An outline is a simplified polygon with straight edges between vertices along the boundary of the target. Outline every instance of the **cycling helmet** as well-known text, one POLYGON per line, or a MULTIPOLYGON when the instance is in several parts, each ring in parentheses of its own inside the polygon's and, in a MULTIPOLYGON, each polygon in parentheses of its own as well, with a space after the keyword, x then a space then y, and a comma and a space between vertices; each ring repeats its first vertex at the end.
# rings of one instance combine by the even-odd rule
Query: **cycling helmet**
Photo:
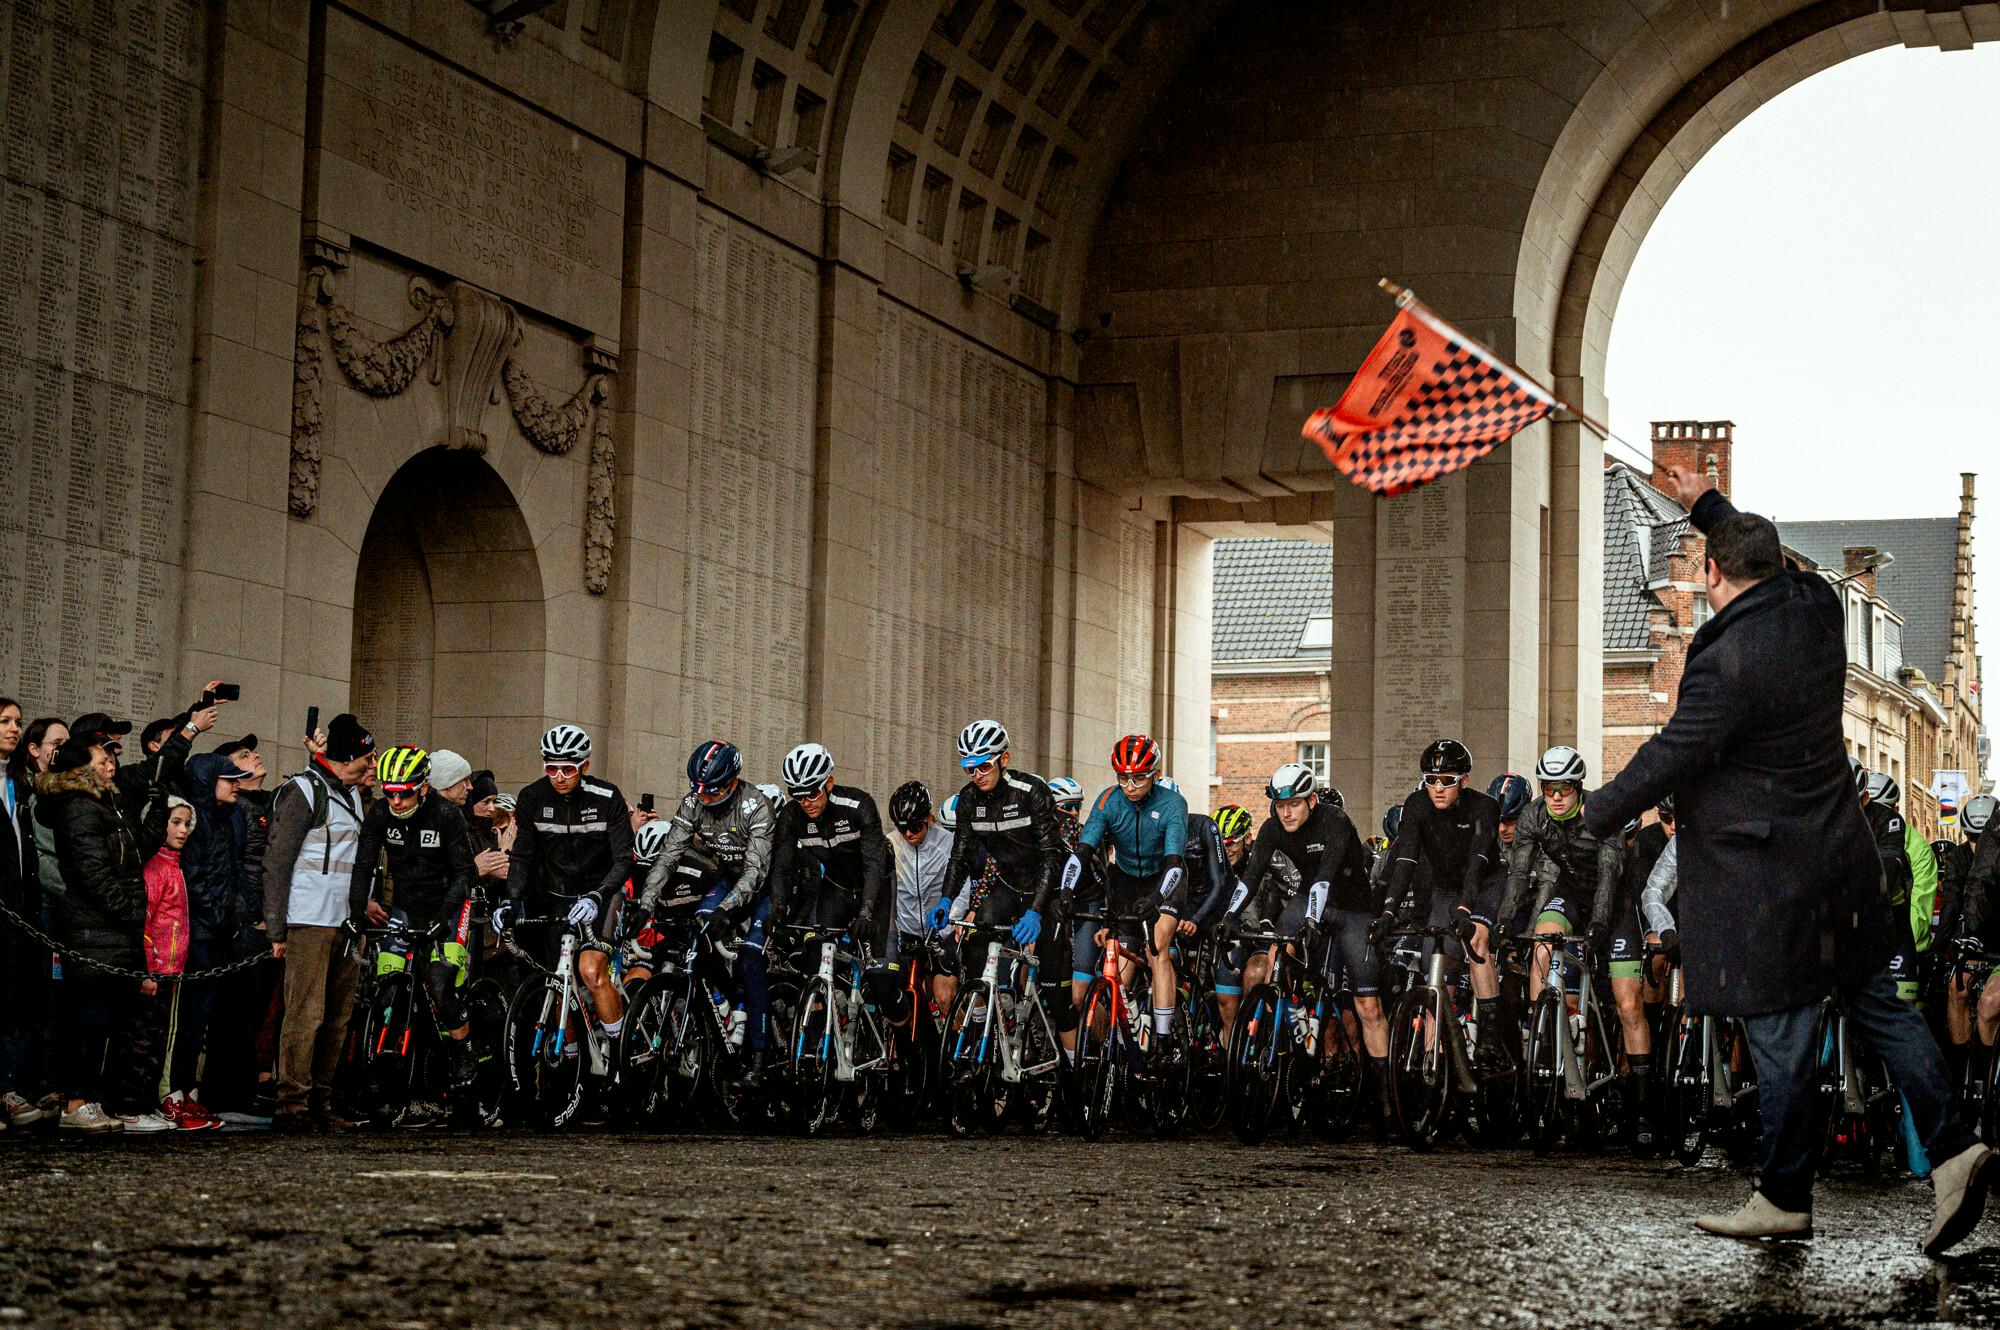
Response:
POLYGON ((957 809, 959 799, 959 795, 953 795, 944 802, 937 810, 939 823, 948 829, 955 829, 957 809))
POLYGON ((1281 765, 1273 774, 1266 790, 1267 797, 1274 800, 1285 800, 1312 795, 1317 788, 1317 782, 1310 768, 1300 763, 1292 762, 1281 765))
POLYGON ((657 860, 670 829, 671 821, 657 820, 643 824, 636 832, 634 838, 634 854, 636 866, 649 867, 657 860))
POLYGON ((794 797, 808 797, 818 793, 827 781, 833 770, 833 760, 828 750, 820 744, 808 742, 793 748, 784 759, 782 766, 783 779, 787 792, 794 797))
POLYGON ((1334 807, 1344 809, 1344 798, 1341 792, 1335 787, 1328 785, 1322 796, 1324 800, 1331 803, 1334 807))
POLYGON ((376 774, 378 783, 385 792, 403 793, 415 790, 428 780, 430 772, 430 755, 425 749, 409 745, 399 745, 383 750, 376 758, 376 774))
POLYGON ((1675 803, 1672 795, 1668 795, 1661 798, 1657 806, 1657 812, 1661 820, 1670 822, 1675 820, 1675 803))
POLYGON ((1069 809, 1073 811, 1079 809, 1085 797, 1081 785, 1072 778, 1065 776, 1049 778, 1047 783, 1054 801, 1058 808, 1069 809))
POLYGON ((578 726, 565 723, 554 726, 543 735, 541 742, 541 757, 545 764, 579 764, 590 759, 592 752, 591 740, 586 732, 578 726))
POLYGON ((774 811, 786 801, 785 793, 777 784, 769 783, 759 783, 755 786, 771 805, 774 811))
POLYGON ((1966 800, 1959 814, 1959 824, 1966 834, 1976 837, 1984 834, 2000 805, 1993 794, 1977 794, 1966 800))
POLYGON ((1420 760, 1420 772, 1424 775, 1449 774, 1463 776, 1469 774, 1472 769, 1472 758, 1468 748, 1459 739, 1445 738, 1434 741, 1424 751, 1420 760))
POLYGON ((1488 793, 1500 806, 1499 817, 1501 821, 1517 820, 1533 797, 1533 788, 1525 777, 1517 773, 1507 773, 1495 778, 1488 787, 1488 793))
POLYGON ((1851 775, 1857 795, 1865 793, 1868 775, 1868 771, 1859 759, 1850 756, 1850 769, 1851 775))
POLYGON ((1234 841, 1246 838, 1252 833, 1252 819, 1248 811, 1239 805, 1229 804, 1219 808, 1213 818, 1219 834, 1224 841, 1234 841))
POLYGON ((713 793, 719 791, 739 776, 742 764, 740 752, 735 745, 724 741, 710 741, 697 746, 688 760, 686 771, 691 787, 699 793, 713 793))
POLYGON ((1010 747, 1008 732, 999 722, 987 718, 969 723, 959 734, 957 744, 961 767, 967 769, 984 765, 994 760, 1010 747))
POLYGON ((1399 834, 1404 811, 1404 805, 1398 804, 1388 808, 1384 815, 1382 824, 1384 834, 1390 842, 1394 842, 1399 834))
POLYGON ((1641 825, 1641 818, 1636 816, 1629 820, 1622 830, 1622 834, 1626 839, 1637 835, 1641 825))
POLYGON ((1135 734, 1122 737, 1113 747, 1111 761, 1114 772, 1120 775, 1147 774, 1157 773, 1162 762, 1158 744, 1148 736, 1135 734))
POLYGON ((1180 793, 1180 787, 1177 781, 1170 777, 1162 776, 1156 779, 1156 785, 1173 792, 1180 793))
POLYGON ((910 780, 899 786, 893 793, 889 802, 890 821, 901 830, 912 831, 920 829, 932 812, 931 795, 920 781, 910 780))
POLYGON ((1886 772, 1870 772, 1867 777, 1865 793, 1871 802, 1881 803, 1893 808, 1899 806, 1901 795, 1900 785, 1886 772))
POLYGON ((1536 777, 1538 781, 1546 783, 1567 783, 1580 787, 1587 776, 1587 766, 1581 755, 1572 746, 1558 745, 1546 750, 1537 764, 1536 777))
POLYGON ((515 812, 517 808, 516 796, 504 793, 493 795, 494 809, 511 813, 515 812))

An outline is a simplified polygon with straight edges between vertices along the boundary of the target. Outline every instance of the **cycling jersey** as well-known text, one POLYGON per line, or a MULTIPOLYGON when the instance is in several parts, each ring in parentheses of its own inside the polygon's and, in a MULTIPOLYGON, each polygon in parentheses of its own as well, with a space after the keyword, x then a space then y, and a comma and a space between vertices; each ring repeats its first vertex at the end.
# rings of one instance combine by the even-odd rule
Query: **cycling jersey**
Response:
POLYGON ((857 789, 834 785, 819 818, 809 817, 798 800, 788 801, 776 816, 771 874, 774 920, 787 923, 793 905, 810 906, 806 898, 819 896, 823 888, 831 888, 872 919, 881 919, 888 889, 891 853, 873 797, 857 789))
POLYGON ((1143 800, 1136 804, 1115 786, 1100 792, 1078 837, 1078 849, 1106 847, 1114 852, 1119 870, 1134 878, 1150 877, 1184 859, 1188 812, 1184 796, 1156 782, 1143 800))
POLYGON ((1934 941, 1952 941, 1961 936, 1965 919, 1966 888, 1975 855, 1975 843, 1950 842, 1937 857, 1939 886, 1937 901, 1934 911, 1934 941))
POLYGON ((914 845, 900 838, 891 842, 895 858, 895 926, 898 933, 920 938, 928 929, 930 915, 943 897, 943 889, 951 848, 952 833, 933 822, 926 828, 924 836, 914 845))
POLYGON ((1990 825, 1985 833, 1977 839, 1965 877, 1960 911, 1963 935, 1987 940, 1986 929, 1992 894, 1996 881, 2000 881, 2000 837, 1990 825))
POLYGON ((704 861, 709 872, 731 881, 732 887, 717 899, 717 908, 731 914, 762 892, 773 854, 775 817, 769 801, 755 787, 740 781, 733 795, 717 804, 705 804, 691 791, 682 797, 640 898, 641 909, 649 913, 684 857, 692 855, 704 861))
POLYGON ((1622 873, 1623 853, 1618 838, 1601 841, 1588 830, 1582 812, 1582 798, 1570 818, 1556 819, 1549 813, 1545 799, 1537 799, 1524 811, 1517 822, 1506 891, 1499 910, 1499 921, 1512 921, 1527 900, 1533 883, 1535 915, 1539 915, 1552 897, 1560 896, 1581 915, 1586 901, 1591 904, 1588 924, 1610 926, 1612 909, 1622 873))
POLYGON ((1230 868, 1220 833, 1213 819, 1206 814, 1190 813, 1186 820, 1186 880, 1179 916, 1205 928, 1212 924, 1221 914, 1228 902, 1235 880, 1230 868))
POLYGON ((1406 898, 1420 863, 1429 868, 1434 889, 1444 891, 1454 907, 1472 910, 1484 884, 1503 863, 1498 843, 1499 802, 1482 791, 1464 788, 1451 808, 1438 809, 1423 788, 1411 793, 1405 801, 1399 833, 1387 856, 1392 860, 1387 900, 1398 904, 1406 898))
POLYGON ((386 850, 387 870, 395 906, 414 923, 459 922, 457 917, 475 879, 468 829, 459 810, 433 791, 428 791, 408 818, 396 818, 385 799, 377 799, 363 816, 358 854, 350 886, 350 917, 360 918, 371 895, 378 861, 386 850))
POLYGON ((1322 880, 1330 885, 1329 908, 1374 911, 1380 908, 1368 882, 1366 853, 1361 840, 1344 811, 1325 801, 1314 807, 1295 833, 1286 831, 1275 813, 1264 821, 1258 832, 1242 879, 1255 919, 1276 919, 1289 896, 1280 875, 1269 872, 1274 855, 1281 853, 1297 867, 1301 878, 1292 891, 1322 880))
POLYGON ((957 898, 972 872, 974 848, 983 849, 999 872, 1006 895, 995 889, 988 898, 993 908, 979 910, 981 923, 1013 922, 1025 908, 1048 915, 1058 869, 1064 855, 1057 811, 1046 783, 1037 775, 1004 769, 992 792, 983 792, 971 781, 958 793, 957 822, 945 885, 947 894, 957 898))
POLYGON ((629 808, 618 787, 585 775, 567 796, 556 792, 546 776, 525 787, 517 797, 517 833, 508 883, 509 900, 518 908, 531 890, 565 902, 586 895, 599 895, 600 914, 609 908, 609 899, 620 890, 632 864, 633 842, 629 808))

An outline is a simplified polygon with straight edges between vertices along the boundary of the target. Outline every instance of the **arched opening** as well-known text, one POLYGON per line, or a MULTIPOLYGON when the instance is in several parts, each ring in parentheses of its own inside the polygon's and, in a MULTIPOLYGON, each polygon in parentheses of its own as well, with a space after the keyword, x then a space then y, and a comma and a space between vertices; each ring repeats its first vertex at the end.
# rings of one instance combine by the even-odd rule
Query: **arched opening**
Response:
POLYGON ((357 569, 351 675, 352 707, 383 743, 408 742, 457 750, 476 768, 493 767, 505 783, 531 774, 535 735, 545 724, 544 601, 538 562, 526 521, 502 480, 483 459, 466 452, 433 447, 407 462, 386 486, 369 523, 357 569))

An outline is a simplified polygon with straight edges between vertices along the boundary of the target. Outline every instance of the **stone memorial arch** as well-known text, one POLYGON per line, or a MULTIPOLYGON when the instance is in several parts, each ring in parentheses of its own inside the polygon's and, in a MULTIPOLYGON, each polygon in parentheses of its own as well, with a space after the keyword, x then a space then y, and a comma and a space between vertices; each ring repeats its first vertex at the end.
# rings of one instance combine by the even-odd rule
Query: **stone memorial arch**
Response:
POLYGON ((2000 7, 1924 0, 1582 0, 1562 7, 1242 0, 556 0, 503 25, 475 0, 163 0, 148 6, 5 9, 6 237, 0 248, 0 438, 10 496, 0 684, 37 710, 158 712, 217 674, 243 682, 246 726, 288 737, 308 706, 370 705, 507 770, 533 725, 558 717, 592 727, 614 780, 664 789, 695 739, 728 734, 765 776, 792 742, 818 737, 862 784, 949 778, 952 733, 974 715, 1005 719, 1024 765, 1099 782, 1115 735, 1148 728, 1184 777, 1207 766, 1208 542, 1216 532, 1315 527, 1335 545, 1334 779, 1383 800, 1432 733, 1463 733, 1488 771, 1521 764, 1554 735, 1596 752, 1598 448, 1572 424, 1541 425, 1461 476, 1388 504, 1339 484, 1297 425, 1339 392, 1389 315, 1373 281, 1390 274, 1599 416, 1603 349, 1624 273, 1658 206, 1703 150, 1758 103, 1834 61, 1891 43, 1951 50, 2000 34, 2000 7), (383 644, 375 615, 421 611, 428 595, 429 656, 383 644), (469 552, 523 569, 504 588, 454 573, 469 552), (429 708, 385 688, 431 666, 429 708))

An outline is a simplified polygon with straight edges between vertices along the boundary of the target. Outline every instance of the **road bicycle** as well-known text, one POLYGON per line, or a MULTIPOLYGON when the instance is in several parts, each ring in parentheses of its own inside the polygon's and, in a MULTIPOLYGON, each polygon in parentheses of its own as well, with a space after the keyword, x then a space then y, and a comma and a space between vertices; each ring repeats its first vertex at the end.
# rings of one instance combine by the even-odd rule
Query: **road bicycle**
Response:
MULTIPOLYGON (((1450 1128, 1461 1108, 1470 1119, 1497 1119, 1501 1100, 1511 1089, 1512 1074, 1490 1078, 1495 1086, 1484 1114, 1471 1108, 1482 1089, 1482 1080, 1476 1073, 1468 1050, 1467 1017, 1459 1008, 1448 977, 1448 949, 1458 938, 1451 930, 1430 926, 1408 926, 1392 930, 1388 936, 1414 938, 1427 946, 1422 980, 1404 990, 1391 1016, 1388 1061, 1392 1104, 1404 1142, 1420 1152, 1430 1151, 1450 1128)), ((1483 1037, 1498 1038, 1499 1031, 1489 1031, 1483 1037)), ((1465 948, 1475 964, 1482 959, 1465 948)))
MULTIPOLYGON (((605 1032, 589 992, 576 970, 576 957, 585 938, 584 927, 569 923, 564 916, 516 919, 506 931, 511 935, 523 929, 542 927, 561 929, 555 968, 525 979, 512 997, 506 1016, 506 1055, 512 1099, 521 1118, 538 1130, 553 1130, 569 1125, 583 1105, 588 1087, 607 1092, 616 1081, 619 1039, 605 1032)), ((614 985, 620 963, 615 949, 608 958, 614 985)))
POLYGON ((1180 948, 1181 959, 1177 964, 1179 1014, 1176 1020, 1188 1062, 1187 1121, 1200 1131, 1211 1132, 1221 1127, 1226 1111, 1229 1027, 1222 1020, 1215 992, 1218 955, 1225 944, 1220 927, 1212 927, 1195 936, 1192 946, 1180 948))
POLYGON ((1079 925, 1101 924, 1106 933, 1100 956, 1100 972, 1085 992, 1077 1032, 1075 1074, 1079 1098, 1079 1127, 1086 1140, 1098 1141, 1121 1116, 1149 1122, 1156 1134, 1167 1135, 1177 1131, 1188 1109, 1191 1059, 1169 1059, 1148 1017, 1151 1007, 1151 969, 1126 950, 1120 931, 1135 930, 1142 936, 1153 924, 1146 915, 1103 911, 1077 911, 1070 917, 1079 925))
POLYGON ((935 1106, 941 1048, 940 1026, 943 1016, 932 996, 932 979, 937 970, 935 953, 943 944, 937 934, 926 932, 917 946, 884 968, 885 977, 893 982, 882 987, 881 1016, 891 1043, 891 1063, 885 1080, 883 1112, 890 1125, 907 1130, 927 1121, 935 1106))
POLYGON ((788 1035, 791 1069, 789 1081, 795 1125, 808 1137, 823 1133, 852 1106, 857 1127, 870 1133, 876 1125, 892 1060, 892 1046, 872 999, 864 995, 864 979, 868 970, 865 947, 856 947, 850 933, 788 924, 773 931, 817 953, 817 965, 800 993, 788 1035))
MULTIPOLYGON (((415 1124, 412 1108, 428 1101, 443 1101, 455 1126, 491 1125, 500 1119, 506 1074, 499 1054, 508 998, 497 982, 476 974, 477 956, 468 959, 468 976, 462 979, 463 997, 471 1029, 461 1053, 470 1076, 454 1081, 452 1041, 442 1024, 425 976, 448 930, 442 922, 420 929, 398 914, 387 925, 352 930, 362 949, 362 978, 357 995, 356 1037, 351 1042, 357 1106, 366 1120, 384 1125, 415 1124)), ((467 907, 484 914, 476 900, 467 907)))
POLYGON ((1822 1121, 1826 1123, 1823 1156, 1829 1164, 1856 1163, 1870 1179, 1880 1176, 1883 1156, 1895 1140, 1900 1124, 1900 1101, 1879 1058, 1862 1054, 1859 1040, 1837 998, 1829 997, 1823 1003, 1817 1039, 1818 1057, 1817 1091, 1822 1121))
POLYGON ((1615 1117, 1617 1046, 1606 1020, 1583 939, 1565 935, 1529 933, 1512 935, 1514 945, 1533 948, 1534 964, 1546 966, 1544 987, 1530 1005, 1524 1113, 1535 1154, 1547 1156, 1560 1141, 1577 1147, 1600 1140, 1615 1117), (1567 988, 1566 957, 1576 956, 1579 977, 1573 1010, 1567 988))
POLYGON ((956 1137, 996 1133, 1012 1116, 1040 1129, 1062 1109, 1070 1091, 1070 1080, 1053 1023, 1040 997, 1038 957, 1010 945, 1006 929, 980 925, 969 934, 975 947, 983 947, 985 958, 979 976, 961 984, 945 1022, 941 1052, 941 1080, 948 1128, 956 1137))
MULTIPOLYGON (((1249 946, 1271 949, 1270 977, 1243 995, 1229 1039, 1225 1118, 1233 1132, 1246 1144, 1257 1144, 1272 1134, 1292 1130, 1303 1118, 1321 1073, 1317 1041, 1332 1027, 1346 1033, 1341 1021, 1325 1021, 1318 994, 1311 987, 1306 959, 1316 930, 1310 923, 1298 936, 1263 930, 1237 932, 1236 939, 1249 946)), ((1359 1070, 1357 1058, 1348 1092, 1359 1099, 1359 1070)))

